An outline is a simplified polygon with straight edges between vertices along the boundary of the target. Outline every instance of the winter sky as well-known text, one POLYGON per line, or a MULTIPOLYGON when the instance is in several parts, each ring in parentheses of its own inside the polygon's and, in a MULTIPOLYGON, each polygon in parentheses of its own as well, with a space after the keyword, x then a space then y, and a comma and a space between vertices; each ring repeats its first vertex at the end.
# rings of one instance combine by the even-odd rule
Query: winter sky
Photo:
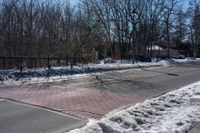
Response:
MULTIPOLYGON (((189 7, 188 6, 188 0, 184 0, 182 1, 185 8, 189 7)), ((79 2, 81 0, 68 0, 73 4, 75 4, 79 2)))
POLYGON ((73 4, 76 4, 79 0, 71 0, 69 1, 73 4))

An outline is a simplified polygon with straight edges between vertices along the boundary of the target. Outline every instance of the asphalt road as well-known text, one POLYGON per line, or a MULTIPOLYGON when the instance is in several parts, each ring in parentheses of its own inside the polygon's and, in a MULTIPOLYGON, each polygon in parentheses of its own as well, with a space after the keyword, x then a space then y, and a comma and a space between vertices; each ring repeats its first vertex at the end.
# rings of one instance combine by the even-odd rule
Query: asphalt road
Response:
POLYGON ((192 66, 188 67, 182 65, 180 66, 165 67, 153 69, 148 69, 136 71, 132 70, 123 71, 115 73, 110 73, 108 77, 104 75, 101 78, 103 82, 104 83, 97 83, 96 85, 92 85, 96 88, 107 90, 113 92, 122 93, 130 95, 133 95, 145 97, 154 97, 170 91, 176 89, 178 89, 182 87, 195 82, 200 81, 200 66, 192 66))
POLYGON ((86 121, 76 118, 63 114, 32 106, 22 104, 4 100, 0 102, 0 133, 62 133, 68 130, 78 127, 83 126, 86 122, 86 121))
MULTIPOLYGON (((85 77, 83 76, 71 78, 57 82, 47 83, 41 83, 47 85, 47 89, 50 86, 54 86, 62 88, 77 88, 82 89, 80 88, 94 89, 116 93, 135 96, 143 97, 144 99, 151 98, 195 82, 200 81, 200 65, 176 65, 178 66, 167 67, 148 69, 143 70, 143 69, 134 70, 134 69, 119 71, 108 72, 96 74, 92 74, 85 77)), ((27 105, 25 105, 7 101, 0 101, 0 133, 61 133, 70 129, 84 125, 86 121, 66 115, 43 109, 27 105)))
POLYGON ((51 85, 60 86, 64 86, 67 84, 68 87, 85 88, 95 89, 117 93, 123 94, 130 95, 140 96, 148 98, 154 97, 170 91, 175 89, 179 89, 179 88, 195 82, 200 81, 200 65, 176 65, 176 66, 146 69, 139 69, 135 70, 133 69, 118 71, 109 72, 98 74, 93 74, 88 77, 70 78, 67 80, 59 82, 51 83, 51 85))
POLYGON ((199 133, 200 131, 200 122, 196 122, 198 123, 194 123, 191 128, 189 132, 187 133, 199 133))

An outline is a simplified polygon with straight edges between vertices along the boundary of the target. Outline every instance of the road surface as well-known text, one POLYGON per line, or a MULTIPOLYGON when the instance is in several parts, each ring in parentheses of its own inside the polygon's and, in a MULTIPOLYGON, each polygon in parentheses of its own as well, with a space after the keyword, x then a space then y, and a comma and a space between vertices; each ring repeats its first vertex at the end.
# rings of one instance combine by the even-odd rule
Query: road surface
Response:
POLYGON ((200 122, 195 122, 197 123, 194 123, 191 127, 190 131, 187 133, 199 133, 200 131, 200 122))
MULTIPOLYGON (((113 110, 124 105, 139 103, 146 99, 158 96, 162 94, 195 82, 200 81, 200 65, 177 65, 177 66, 148 69, 137 69, 139 70, 132 69, 120 71, 106 72, 105 73, 93 74, 86 76, 73 76, 63 80, 55 82, 45 83, 29 84, 18 86, 6 86, 0 88, 0 97, 11 99, 27 103, 46 107, 47 108, 51 108, 75 115, 87 118, 100 118, 104 115, 113 110)), ((65 115, 60 114, 39 108, 32 107, 5 101, 0 101, 0 132, 3 133, 51 133, 61 133, 72 128, 83 125, 85 121, 65 115)))
POLYGON ((131 95, 136 96, 149 97, 149 98, 157 96, 175 89, 178 89, 182 87, 195 82, 200 81, 200 65, 190 65, 186 64, 188 65, 178 65, 169 67, 165 67, 146 69, 141 69, 133 70, 135 69, 124 70, 120 71, 108 72, 101 74, 95 74, 85 78, 80 78, 70 79, 59 82, 52 83, 52 85, 58 86, 62 86, 67 84, 67 86, 72 87, 77 87, 95 89, 103 91, 107 91, 115 93, 131 95))
POLYGON ((0 102, 0 133, 62 133, 70 129, 71 129, 82 126, 86 123, 86 121, 76 118, 63 114, 32 106, 28 105, 21 104, 4 100, 3 100, 1 101, 0 102))

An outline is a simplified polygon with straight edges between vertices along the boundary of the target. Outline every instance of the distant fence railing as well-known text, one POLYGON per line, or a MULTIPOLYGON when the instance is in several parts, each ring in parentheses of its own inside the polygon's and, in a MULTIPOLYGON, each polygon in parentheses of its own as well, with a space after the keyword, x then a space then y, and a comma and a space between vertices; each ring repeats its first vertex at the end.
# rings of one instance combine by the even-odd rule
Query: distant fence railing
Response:
POLYGON ((12 69, 19 69, 21 71, 26 68, 30 69, 33 68, 47 68, 54 67, 65 66, 69 66, 73 67, 73 65, 80 64, 86 64, 87 62, 87 60, 83 58, 43 58, 25 57, 0 57, 0 68, 1 70, 12 69))

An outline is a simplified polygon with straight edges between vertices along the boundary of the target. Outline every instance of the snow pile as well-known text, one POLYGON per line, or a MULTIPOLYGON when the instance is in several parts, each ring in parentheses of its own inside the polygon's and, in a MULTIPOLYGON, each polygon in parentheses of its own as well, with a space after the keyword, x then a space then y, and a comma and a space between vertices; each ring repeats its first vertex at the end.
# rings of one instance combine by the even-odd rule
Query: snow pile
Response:
POLYGON ((104 118, 98 121, 89 123, 85 127, 71 131, 70 133, 133 133, 131 132, 141 133, 145 132, 146 133, 180 133, 187 132, 194 121, 200 121, 200 105, 190 104, 190 98, 194 96, 200 96, 200 82, 194 84, 187 86, 178 90, 173 91, 166 94, 150 100, 148 100, 143 103, 136 104, 136 105, 121 111, 113 114, 109 114, 104 118))
POLYGON ((16 70, 1 70, 0 73, 0 81, 4 81, 10 79, 17 80, 27 78, 31 78, 50 77, 56 76, 69 75, 84 74, 91 73, 104 72, 108 71, 119 70, 129 69, 143 67, 152 67, 167 66, 169 65, 167 61, 162 61, 158 62, 146 63, 130 64, 128 63, 126 64, 122 63, 102 64, 91 64, 80 66, 74 66, 72 69, 70 66, 64 67, 53 67, 50 69, 34 69, 26 70, 22 72, 20 72, 16 70))
POLYGON ((184 59, 172 59, 170 62, 170 63, 175 64, 200 64, 200 58, 193 59, 191 58, 186 58, 184 59))

